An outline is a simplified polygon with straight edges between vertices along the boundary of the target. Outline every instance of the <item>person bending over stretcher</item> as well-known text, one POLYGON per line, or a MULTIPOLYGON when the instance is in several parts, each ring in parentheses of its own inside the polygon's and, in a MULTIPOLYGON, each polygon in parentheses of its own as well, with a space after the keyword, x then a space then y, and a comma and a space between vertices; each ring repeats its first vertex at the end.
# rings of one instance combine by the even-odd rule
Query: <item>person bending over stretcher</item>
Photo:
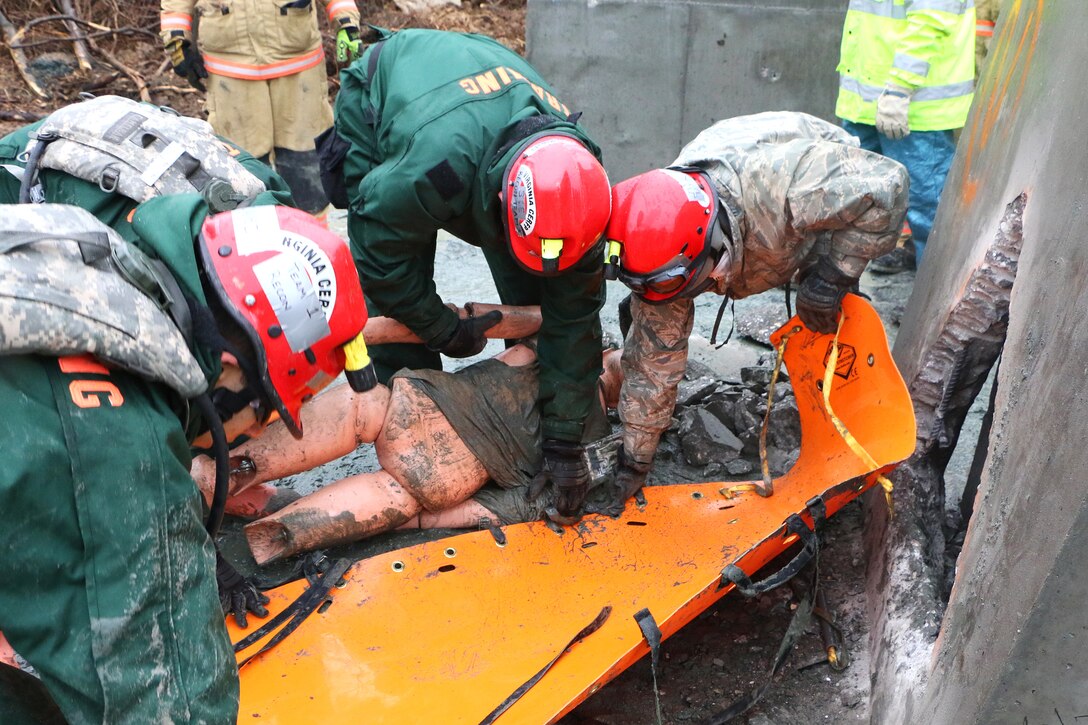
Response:
MULTIPOLYGON (((540 412, 536 396, 538 373, 535 350, 521 343, 492 358, 451 373, 430 370, 397 372, 389 384, 358 395, 347 386, 336 387, 310 402, 306 440, 296 441, 282 425, 275 423, 259 438, 232 451, 231 495, 236 497, 262 483, 305 471, 344 455, 364 443, 374 443, 381 470, 357 474, 330 484, 245 527, 246 538, 257 562, 263 564, 304 551, 347 543, 397 528, 475 528, 483 520, 503 525, 539 519, 556 504, 557 490, 535 475, 539 468, 540 412)), ((599 383, 600 405, 594 407, 584 436, 587 443, 610 433, 603 409, 616 407, 621 381, 619 349, 604 353, 604 371, 599 383)), ((203 455, 194 461, 192 474, 208 497, 215 465, 203 455)))

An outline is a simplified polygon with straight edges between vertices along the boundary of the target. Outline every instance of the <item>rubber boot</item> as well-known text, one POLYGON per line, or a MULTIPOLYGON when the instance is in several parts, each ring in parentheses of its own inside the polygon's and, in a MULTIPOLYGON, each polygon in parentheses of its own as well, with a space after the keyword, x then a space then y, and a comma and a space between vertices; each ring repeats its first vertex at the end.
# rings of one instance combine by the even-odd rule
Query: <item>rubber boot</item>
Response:
POLYGON ((328 206, 329 202, 323 190, 320 179, 319 159, 316 150, 304 151, 295 151, 278 147, 274 149, 275 168, 287 183, 299 208, 311 214, 319 214, 328 206))

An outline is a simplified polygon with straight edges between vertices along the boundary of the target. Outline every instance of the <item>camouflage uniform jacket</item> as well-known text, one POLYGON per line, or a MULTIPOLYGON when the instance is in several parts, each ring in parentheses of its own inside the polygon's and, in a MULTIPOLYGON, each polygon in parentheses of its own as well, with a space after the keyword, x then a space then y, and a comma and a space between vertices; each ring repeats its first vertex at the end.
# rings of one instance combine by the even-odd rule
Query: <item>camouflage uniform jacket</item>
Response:
MULTIPOLYGON (((727 119, 703 131, 682 150, 672 166, 700 168, 710 176, 728 218, 730 242, 712 276, 715 293, 741 299, 788 283, 794 273, 826 255, 843 274, 859 278, 867 262, 894 248, 907 206, 909 180, 905 169, 896 161, 859 149, 857 140, 835 125, 802 113, 776 112, 727 119)), ((649 464, 674 411, 677 385, 686 368, 688 340, 694 321, 694 300, 680 299, 654 306, 632 297, 632 325, 625 342, 622 365, 625 378, 618 411, 624 426, 624 451, 635 461, 649 464)))

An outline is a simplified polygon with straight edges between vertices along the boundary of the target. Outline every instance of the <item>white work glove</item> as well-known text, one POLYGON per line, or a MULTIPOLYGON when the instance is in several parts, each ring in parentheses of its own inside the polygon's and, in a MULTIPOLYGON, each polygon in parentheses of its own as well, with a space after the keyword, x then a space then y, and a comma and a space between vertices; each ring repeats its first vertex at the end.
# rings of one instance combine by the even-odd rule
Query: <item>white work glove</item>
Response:
POLYGON ((875 125, 879 133, 893 140, 899 140, 910 134, 908 118, 908 111, 912 94, 911 90, 890 82, 884 88, 877 101, 875 125))

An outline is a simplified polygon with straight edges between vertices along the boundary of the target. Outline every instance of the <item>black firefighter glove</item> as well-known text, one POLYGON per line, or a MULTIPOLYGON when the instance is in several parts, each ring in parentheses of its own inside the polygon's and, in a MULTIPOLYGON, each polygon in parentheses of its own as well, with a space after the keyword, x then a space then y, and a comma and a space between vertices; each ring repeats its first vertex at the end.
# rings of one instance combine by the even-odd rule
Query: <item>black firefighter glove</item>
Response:
POLYGON ((618 303, 618 321, 622 337, 625 341, 633 322, 633 318, 631 310, 631 302, 632 294, 630 293, 618 303))
POLYGON ((451 358, 462 358, 471 357, 480 353, 483 349, 487 341, 485 332, 499 323, 502 319, 502 311, 494 310, 478 317, 473 316, 466 318, 460 319, 451 337, 441 345, 435 346, 428 346, 431 350, 439 352, 451 358))
POLYGON ((271 600, 258 589, 255 584, 241 575, 216 549, 216 577, 221 605, 226 616, 232 613, 239 627, 244 628, 248 627, 247 612, 262 618, 267 616, 269 611, 263 606, 271 600))
POLYGON ((806 327, 816 332, 829 334, 836 332, 843 297, 858 285, 858 280, 843 273, 836 268, 827 257, 821 257, 805 274, 799 286, 796 301, 798 315, 806 327))
POLYGON ((588 465, 585 459, 583 445, 575 443, 548 439, 543 442, 542 449, 543 459, 541 468, 532 481, 529 493, 530 499, 537 499, 549 482, 556 486, 558 494, 555 514, 549 512, 549 517, 557 523, 565 525, 576 523, 580 518, 580 509, 589 487, 590 475, 588 465))
POLYGON ((632 497, 644 486, 652 464, 648 463, 641 463, 628 458, 622 447, 618 455, 619 467, 614 480, 611 485, 611 490, 607 503, 593 512, 600 513, 614 517, 621 515, 624 510, 626 501, 632 497))
POLYGON ((200 91, 206 91, 202 82, 208 75, 203 59, 199 52, 188 39, 180 37, 171 39, 165 46, 170 58, 173 69, 177 75, 187 79, 190 85, 200 91))

